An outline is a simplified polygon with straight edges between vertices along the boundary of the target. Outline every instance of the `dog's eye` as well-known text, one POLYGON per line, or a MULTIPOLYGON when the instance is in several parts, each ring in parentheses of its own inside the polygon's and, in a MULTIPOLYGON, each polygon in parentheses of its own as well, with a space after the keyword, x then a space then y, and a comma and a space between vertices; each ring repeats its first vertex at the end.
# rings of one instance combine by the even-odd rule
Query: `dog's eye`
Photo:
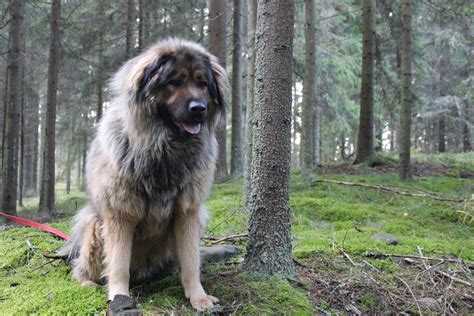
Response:
POLYGON ((197 84, 198 86, 202 88, 207 87, 207 82, 205 81, 199 81, 197 84))
POLYGON ((175 79, 170 81, 169 80, 168 85, 170 85, 177 88, 181 87, 183 85, 183 81, 178 79, 175 79))

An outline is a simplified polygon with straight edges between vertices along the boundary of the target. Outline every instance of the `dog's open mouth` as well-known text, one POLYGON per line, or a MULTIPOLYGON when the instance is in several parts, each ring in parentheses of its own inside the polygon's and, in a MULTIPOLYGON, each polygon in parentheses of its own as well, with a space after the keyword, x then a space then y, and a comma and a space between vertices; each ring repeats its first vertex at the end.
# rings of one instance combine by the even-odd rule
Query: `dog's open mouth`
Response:
POLYGON ((190 134, 194 135, 199 133, 201 129, 201 123, 191 122, 189 123, 181 123, 181 127, 187 132, 190 134))

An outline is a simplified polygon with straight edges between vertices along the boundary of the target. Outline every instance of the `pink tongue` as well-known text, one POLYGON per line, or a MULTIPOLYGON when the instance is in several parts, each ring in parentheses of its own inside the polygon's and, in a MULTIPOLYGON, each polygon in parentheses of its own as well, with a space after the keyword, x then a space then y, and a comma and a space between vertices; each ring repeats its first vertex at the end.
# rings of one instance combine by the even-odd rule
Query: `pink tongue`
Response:
POLYGON ((198 134, 200 131, 201 127, 201 123, 191 124, 189 124, 183 123, 183 127, 188 133, 193 134, 198 134))

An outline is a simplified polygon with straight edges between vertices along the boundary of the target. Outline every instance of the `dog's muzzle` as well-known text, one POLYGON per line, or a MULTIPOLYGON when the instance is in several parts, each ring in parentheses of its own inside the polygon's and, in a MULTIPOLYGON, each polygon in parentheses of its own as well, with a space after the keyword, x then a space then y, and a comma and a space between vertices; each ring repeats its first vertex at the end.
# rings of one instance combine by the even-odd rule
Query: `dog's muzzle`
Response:
POLYGON ((183 129, 190 134, 194 135, 199 133, 201 129, 201 125, 202 121, 204 121, 207 116, 207 102, 200 100, 191 100, 188 105, 188 109, 187 122, 183 123, 182 124, 183 129))

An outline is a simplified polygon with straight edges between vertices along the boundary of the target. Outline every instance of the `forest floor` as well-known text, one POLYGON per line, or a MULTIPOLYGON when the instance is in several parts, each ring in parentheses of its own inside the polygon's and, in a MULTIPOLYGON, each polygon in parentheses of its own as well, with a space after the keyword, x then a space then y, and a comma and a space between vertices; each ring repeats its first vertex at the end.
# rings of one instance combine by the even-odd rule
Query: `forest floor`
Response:
MULTIPOLYGON (((242 207, 242 180, 237 180, 215 186, 207 205, 212 217, 205 234, 204 243, 211 245, 220 237, 240 235, 222 242, 236 244, 241 254, 227 262, 204 264, 202 271, 203 283, 208 292, 220 298, 221 304, 212 311, 218 314, 322 314, 339 313, 358 314, 386 312, 416 314, 449 313, 469 314, 474 308, 474 261, 474 154, 447 155, 427 158, 416 157, 414 181, 407 183, 400 183, 394 167, 380 167, 373 169, 343 165, 325 167, 318 169, 318 182, 311 186, 302 184, 298 173, 292 173, 292 195, 291 193, 293 253, 298 272, 298 279, 288 280, 278 277, 259 279, 239 272, 246 241, 245 234, 248 217, 242 207)), ((81 314, 104 313, 106 306, 105 287, 89 288, 82 287, 71 280, 70 267, 63 261, 46 259, 42 254, 59 249, 64 242, 45 233, 31 229, 4 226, 0 233, 0 312, 6 315, 31 314, 81 314)), ((160 280, 155 280, 132 287, 132 293, 145 313, 191 313, 190 305, 186 301, 177 275, 172 275, 160 280)), ((84 193, 75 191, 68 195, 59 187, 57 208, 65 215, 50 225, 68 232, 70 217, 85 201, 84 193)), ((37 199, 29 199, 21 216, 34 217, 37 199)))

